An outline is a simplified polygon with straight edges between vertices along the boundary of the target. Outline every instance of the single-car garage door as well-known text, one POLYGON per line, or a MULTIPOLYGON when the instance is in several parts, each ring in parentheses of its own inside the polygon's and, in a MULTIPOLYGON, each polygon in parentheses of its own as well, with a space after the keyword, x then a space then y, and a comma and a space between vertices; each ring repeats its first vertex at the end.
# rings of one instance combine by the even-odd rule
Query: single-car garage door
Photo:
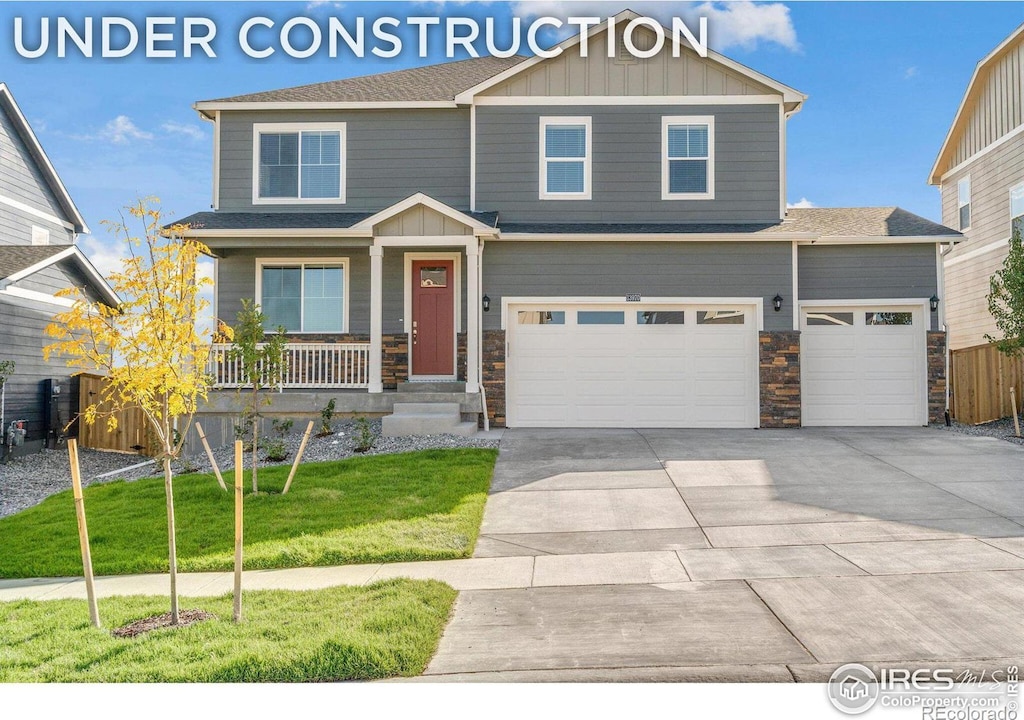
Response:
POLYGON ((750 428, 758 426, 758 357, 756 305, 577 304, 533 303, 508 306, 507 419, 509 427, 679 427, 750 428))
POLYGON ((801 306, 801 374, 802 424, 806 426, 887 426, 927 424, 926 316, 921 306, 891 306, 882 304, 858 306, 801 306))

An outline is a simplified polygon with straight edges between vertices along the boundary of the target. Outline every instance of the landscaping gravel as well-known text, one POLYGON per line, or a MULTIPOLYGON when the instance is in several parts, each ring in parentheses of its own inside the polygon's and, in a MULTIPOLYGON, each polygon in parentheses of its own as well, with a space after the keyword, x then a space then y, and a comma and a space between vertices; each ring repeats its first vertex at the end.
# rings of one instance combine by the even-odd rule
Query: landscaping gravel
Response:
POLYGON ((943 424, 936 426, 944 430, 974 436, 984 436, 997 438, 1005 441, 1024 446, 1024 438, 1016 437, 1012 418, 1005 418, 1000 420, 980 425, 967 425, 954 422, 948 427, 943 424))
MULTIPOLYGON (((39 503, 50 495, 71 487, 67 450, 63 447, 57 450, 45 450, 40 453, 12 459, 9 463, 0 463, 0 517, 7 516, 39 503)), ((80 449, 79 455, 84 485, 120 479, 131 480, 158 475, 161 471, 156 464, 139 455, 80 449)), ((375 439, 367 455, 389 454, 430 449, 447 449, 472 447, 496 448, 499 441, 444 434, 395 438, 380 437, 381 420, 369 420, 370 431, 375 439)), ((334 422, 332 434, 321 438, 311 435, 302 459, 303 463, 338 460, 354 456, 359 432, 355 422, 334 422)), ((180 460, 173 465, 176 474, 191 472, 211 472, 211 467, 204 451, 180 460)), ((293 431, 284 438, 288 458, 278 462, 266 461, 261 451, 259 467, 291 464, 301 441, 301 433, 293 431)), ((234 452, 232 445, 214 449, 214 455, 223 475, 227 475, 233 466, 234 452)), ((246 462, 251 463, 251 454, 247 453, 246 462)))

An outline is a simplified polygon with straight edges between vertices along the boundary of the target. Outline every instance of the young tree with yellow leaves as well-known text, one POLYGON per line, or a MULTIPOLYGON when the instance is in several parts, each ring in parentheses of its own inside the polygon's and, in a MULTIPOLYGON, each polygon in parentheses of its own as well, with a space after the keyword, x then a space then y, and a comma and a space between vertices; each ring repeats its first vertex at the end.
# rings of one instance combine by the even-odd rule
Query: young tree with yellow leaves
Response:
POLYGON ((104 222, 115 235, 126 242, 131 251, 120 272, 112 273, 108 281, 122 300, 118 309, 91 302, 80 289, 72 288, 62 293, 75 301, 69 310, 56 314, 45 332, 56 340, 43 350, 47 358, 54 354, 64 356, 69 366, 104 373, 108 379, 105 391, 81 412, 82 419, 91 425, 104 415, 109 429, 117 429, 117 412, 130 407, 140 408, 157 443, 165 479, 172 623, 178 625, 177 564, 171 461, 178 456, 199 402, 206 399, 211 380, 206 369, 211 347, 211 337, 197 328, 196 320, 210 305, 200 294, 213 281, 197 275, 198 260, 208 249, 198 241, 182 239, 186 226, 164 229, 157 199, 147 197, 126 208, 119 222, 104 222), (133 226, 142 230, 141 237, 133 236, 133 226))

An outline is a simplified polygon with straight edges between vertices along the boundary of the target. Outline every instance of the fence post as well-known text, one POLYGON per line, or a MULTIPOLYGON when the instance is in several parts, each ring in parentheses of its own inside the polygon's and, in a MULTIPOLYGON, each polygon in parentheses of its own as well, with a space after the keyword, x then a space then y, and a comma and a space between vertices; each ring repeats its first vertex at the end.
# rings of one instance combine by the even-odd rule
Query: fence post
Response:
POLYGON ((77 444, 77 440, 72 438, 67 440, 72 480, 74 501, 76 512, 83 566, 91 624, 97 628, 101 627, 94 585, 93 571, 82 489, 77 444))

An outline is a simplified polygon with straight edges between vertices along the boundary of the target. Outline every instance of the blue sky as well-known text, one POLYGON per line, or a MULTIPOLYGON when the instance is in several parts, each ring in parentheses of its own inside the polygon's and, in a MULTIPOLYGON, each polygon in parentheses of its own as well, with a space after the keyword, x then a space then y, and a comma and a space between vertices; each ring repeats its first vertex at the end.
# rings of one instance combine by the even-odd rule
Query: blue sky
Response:
POLYGON ((117 2, 31 3, 0 2, 0 80, 8 84, 96 235, 82 239, 82 246, 105 270, 122 251, 99 225, 138 195, 159 195, 167 212, 179 217, 210 207, 212 148, 210 125, 199 120, 191 105, 198 100, 366 74, 444 60, 440 55, 423 60, 410 51, 393 60, 315 57, 308 60, 289 59, 280 52, 265 60, 248 59, 238 50, 235 35, 243 20, 259 14, 281 21, 301 14, 316 18, 432 15, 506 19, 512 16, 612 14, 625 7, 656 17, 708 15, 712 48, 810 95, 803 111, 790 120, 788 140, 788 187, 790 203, 805 201, 818 206, 897 205, 935 220, 940 216, 937 190, 926 185, 926 177, 976 63, 1024 20, 1024 4, 1013 2, 896 2, 692 3, 531 0, 516 2, 289 2, 121 3, 117 2), (54 52, 34 61, 17 56, 12 41, 13 18, 20 15, 31 29, 41 16, 74 18, 119 15, 141 22, 147 16, 205 16, 217 22, 219 58, 146 59, 141 53, 125 59, 57 58, 54 52))

